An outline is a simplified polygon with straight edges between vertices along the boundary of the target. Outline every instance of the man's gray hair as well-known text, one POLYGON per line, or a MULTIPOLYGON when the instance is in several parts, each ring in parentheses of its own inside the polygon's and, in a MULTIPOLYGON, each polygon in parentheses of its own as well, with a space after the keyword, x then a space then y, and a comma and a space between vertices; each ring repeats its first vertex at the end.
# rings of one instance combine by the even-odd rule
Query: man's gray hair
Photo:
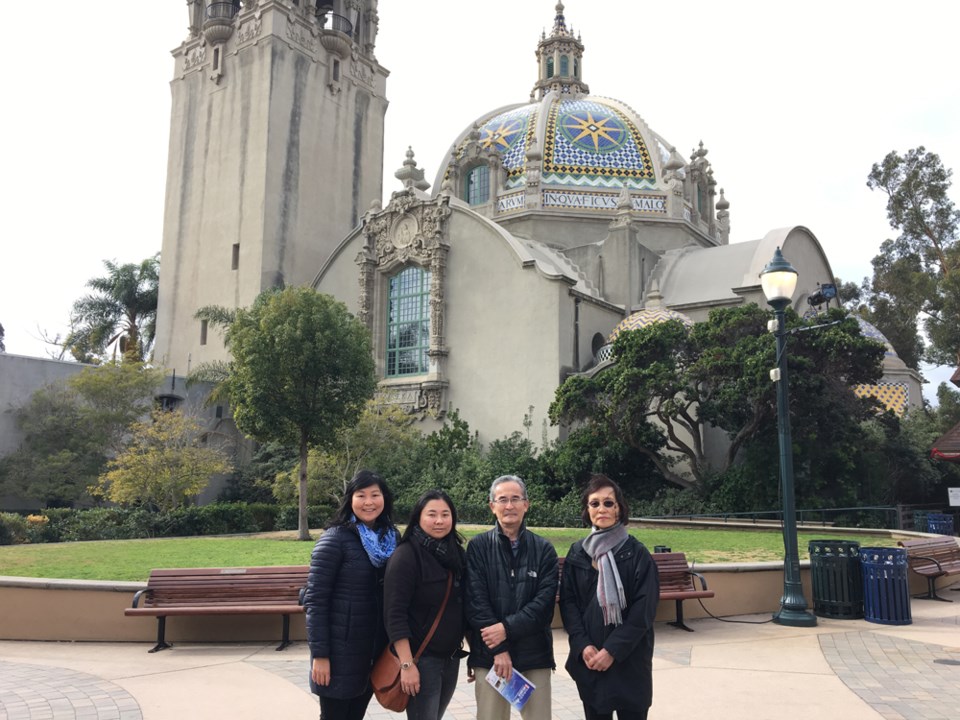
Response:
POLYGON ((527 498, 527 491, 525 483, 520 477, 508 474, 497 477, 491 485, 489 495, 489 501, 492 502, 495 500, 495 495, 497 487, 508 482, 514 482, 520 487, 523 498, 525 501, 527 498))

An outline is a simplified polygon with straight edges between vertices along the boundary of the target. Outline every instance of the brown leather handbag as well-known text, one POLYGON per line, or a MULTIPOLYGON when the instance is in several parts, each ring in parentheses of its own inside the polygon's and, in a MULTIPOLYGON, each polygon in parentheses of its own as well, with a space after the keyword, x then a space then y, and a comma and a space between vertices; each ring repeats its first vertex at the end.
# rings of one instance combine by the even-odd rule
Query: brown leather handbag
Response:
MULTIPOLYGON (((371 672, 370 680, 377 700, 381 706, 394 712, 402 712, 406 709, 410 696, 403 692, 400 681, 401 668, 399 659, 392 650, 392 645, 388 645, 377 659, 371 672)), ((424 651, 436 630, 447 605, 452 587, 453 573, 449 572, 445 597, 438 613, 430 629, 413 659, 415 663, 424 651)))

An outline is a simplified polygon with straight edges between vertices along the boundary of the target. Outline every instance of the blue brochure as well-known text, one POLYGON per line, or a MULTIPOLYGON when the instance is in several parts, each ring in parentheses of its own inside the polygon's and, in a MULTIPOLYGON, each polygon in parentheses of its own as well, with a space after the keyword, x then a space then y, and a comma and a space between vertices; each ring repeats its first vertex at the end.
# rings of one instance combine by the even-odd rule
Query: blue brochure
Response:
POLYGON ((531 682, 517 670, 513 670, 509 680, 504 680, 496 675, 492 667, 486 676, 486 681, 498 691, 517 711, 522 709, 535 689, 535 685, 531 682))

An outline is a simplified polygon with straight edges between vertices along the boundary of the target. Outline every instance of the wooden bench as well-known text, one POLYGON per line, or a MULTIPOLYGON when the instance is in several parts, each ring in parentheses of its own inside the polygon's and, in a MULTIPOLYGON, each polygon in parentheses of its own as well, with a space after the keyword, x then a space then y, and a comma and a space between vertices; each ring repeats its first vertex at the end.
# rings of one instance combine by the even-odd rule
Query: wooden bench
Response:
POLYGON ((687 599, 712 598, 716 594, 708 589, 704 576, 690 569, 684 553, 680 552, 664 552, 651 555, 656 564, 658 569, 660 588, 659 600, 674 600, 676 609, 676 620, 667 624, 691 632, 694 631, 683 623, 683 601, 687 599), (700 589, 696 587, 695 579, 699 579, 700 589))
MULTIPOLYGON (((714 592, 707 589, 705 578, 700 574, 690 570, 684 552, 671 553, 652 553, 651 556, 657 565, 660 588, 659 600, 674 600, 676 604, 676 619, 668 624, 693 633, 693 630, 684 624, 682 603, 684 599, 711 598, 715 596, 714 592), (699 578, 701 589, 697 589, 694 582, 694 578, 699 578)), ((561 581, 562 577, 564 558, 559 558, 559 571, 561 581)), ((559 585, 558 587, 557 601, 559 604, 559 585)))
POLYGON ((283 616, 282 641, 276 650, 282 650, 290 644, 289 635, 290 614, 305 612, 301 602, 301 590, 306 586, 309 566, 278 566, 274 567, 222 568, 152 569, 146 588, 137 592, 133 599, 132 607, 125 609, 125 616, 155 616, 158 620, 157 645, 148 652, 152 653, 171 646, 165 639, 166 618, 172 616, 248 615, 279 614, 283 616))
POLYGON ((953 602, 936 594, 935 582, 937 578, 951 575, 960 574, 960 546, 955 538, 950 536, 941 536, 899 541, 899 545, 906 549, 909 566, 915 572, 927 578, 928 586, 927 594, 918 597, 949 602, 953 602))

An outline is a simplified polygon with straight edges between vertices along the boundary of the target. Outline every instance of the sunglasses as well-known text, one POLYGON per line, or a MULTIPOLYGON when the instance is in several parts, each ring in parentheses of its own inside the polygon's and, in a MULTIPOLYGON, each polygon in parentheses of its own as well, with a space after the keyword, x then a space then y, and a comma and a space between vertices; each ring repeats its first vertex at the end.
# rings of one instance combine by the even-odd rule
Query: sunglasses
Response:
POLYGON ((589 507, 594 508, 594 509, 599 508, 602 504, 604 508, 613 508, 618 504, 614 501, 608 499, 601 502, 596 500, 588 502, 589 507))

